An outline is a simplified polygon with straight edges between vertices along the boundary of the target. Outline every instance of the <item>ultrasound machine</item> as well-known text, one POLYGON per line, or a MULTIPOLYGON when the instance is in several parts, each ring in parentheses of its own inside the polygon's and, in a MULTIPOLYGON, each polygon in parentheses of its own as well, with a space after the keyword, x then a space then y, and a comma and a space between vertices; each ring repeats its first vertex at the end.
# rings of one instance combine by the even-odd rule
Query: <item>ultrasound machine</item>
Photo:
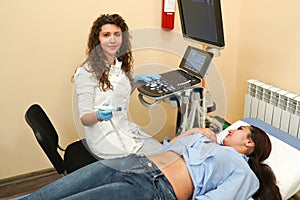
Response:
POLYGON ((161 78, 157 80, 154 80, 138 88, 140 94, 154 100, 159 100, 163 99, 180 91, 185 90, 201 83, 201 81, 205 76, 207 72, 212 61, 213 55, 212 53, 190 46, 188 46, 182 59, 179 66, 180 69, 170 71, 160 74, 161 78))
POLYGON ((162 101, 169 104, 174 108, 178 108, 177 135, 192 127, 204 127, 207 116, 206 114, 215 110, 216 106, 203 86, 201 88, 201 83, 208 71, 212 61, 213 53, 202 50, 192 46, 188 46, 181 61, 178 69, 162 73, 160 79, 152 81, 143 85, 138 88, 139 93, 138 98, 143 105, 147 107, 152 108, 159 104, 162 101), (153 102, 146 101, 144 97, 150 98, 153 102))
POLYGON ((224 49, 225 45, 221 7, 221 0, 177 0, 178 9, 180 18, 182 34, 185 39, 201 45, 205 46, 205 51, 194 47, 188 46, 179 66, 179 69, 160 74, 161 79, 145 84, 138 88, 139 93, 138 97, 141 103, 145 106, 151 108, 157 105, 162 101, 170 104, 174 108, 178 108, 177 126, 178 128, 177 134, 191 127, 204 127, 207 120, 212 121, 217 127, 216 132, 222 129, 222 124, 213 119, 209 119, 208 113, 213 111, 217 108, 210 95, 202 81, 207 73, 212 61, 213 56, 220 56, 220 50, 224 49), (193 120, 201 118, 201 124, 194 123, 193 120), (149 99, 147 102, 145 98, 149 99))

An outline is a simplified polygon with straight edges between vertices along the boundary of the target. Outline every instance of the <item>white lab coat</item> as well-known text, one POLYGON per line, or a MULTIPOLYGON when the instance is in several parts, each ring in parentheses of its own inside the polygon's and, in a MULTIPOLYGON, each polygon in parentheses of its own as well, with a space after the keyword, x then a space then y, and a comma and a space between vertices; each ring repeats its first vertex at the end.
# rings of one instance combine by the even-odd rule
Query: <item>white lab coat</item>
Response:
MULTIPOLYGON (((142 148, 145 141, 153 143, 153 147, 149 148, 154 151, 155 151, 161 148, 161 144, 148 135, 139 130, 139 126, 129 120, 128 115, 128 108, 131 91, 131 87, 129 79, 121 69, 121 62, 116 60, 116 64, 110 68, 109 78, 114 90, 108 90, 103 92, 99 86, 98 82, 95 78, 92 73, 88 72, 89 66, 87 64, 77 69, 75 76, 75 88, 77 93, 79 113, 80 118, 87 113, 97 111, 99 107, 104 103, 108 103, 111 107, 121 107, 122 110, 117 112, 113 112, 113 118, 109 121, 103 121, 90 126, 85 126, 85 136, 89 147, 93 153, 102 158, 111 158, 123 156, 133 153, 138 153, 142 148)), ((140 152, 143 153, 150 153, 148 152, 140 152)))

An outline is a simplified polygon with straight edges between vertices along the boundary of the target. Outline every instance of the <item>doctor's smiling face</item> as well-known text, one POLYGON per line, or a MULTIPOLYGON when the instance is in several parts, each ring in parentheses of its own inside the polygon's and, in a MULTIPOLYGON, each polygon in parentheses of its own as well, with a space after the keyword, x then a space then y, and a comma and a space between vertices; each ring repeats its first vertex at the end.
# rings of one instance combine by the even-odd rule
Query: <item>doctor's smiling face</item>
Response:
POLYGON ((110 63, 110 64, 114 64, 114 59, 116 55, 122 44, 122 32, 121 28, 113 24, 106 24, 102 26, 100 31, 99 34, 99 41, 103 50, 103 52, 107 58, 110 63))
POLYGON ((251 154, 253 152, 255 145, 255 144, 252 138, 251 137, 251 127, 249 126, 242 126, 235 130, 229 130, 228 135, 224 138, 223 143, 226 146, 230 146, 234 148, 240 153, 247 155, 251 154))

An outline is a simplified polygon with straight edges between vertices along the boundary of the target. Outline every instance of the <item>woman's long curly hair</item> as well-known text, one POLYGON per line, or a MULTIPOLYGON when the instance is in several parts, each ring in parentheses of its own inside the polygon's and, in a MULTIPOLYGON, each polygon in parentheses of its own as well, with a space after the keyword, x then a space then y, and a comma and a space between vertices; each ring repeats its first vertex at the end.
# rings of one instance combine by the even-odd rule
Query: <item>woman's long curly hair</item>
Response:
POLYGON ((271 152, 272 147, 270 139, 264 131, 254 126, 251 126, 250 131, 250 138, 254 141, 255 145, 254 151, 249 155, 248 163, 250 167, 256 175, 260 182, 260 186, 258 190, 252 197, 256 200, 281 200, 282 198, 278 187, 276 184, 276 179, 275 175, 270 166, 266 165, 268 164, 261 163, 268 158, 271 152))
POLYGON ((88 56, 86 60, 83 64, 88 63, 92 69, 86 69, 95 74, 96 78, 99 82, 99 85, 104 92, 108 89, 113 89, 113 88, 108 78, 110 68, 107 63, 107 59, 103 52, 99 39, 99 34, 103 25, 110 24, 115 25, 121 29, 122 33, 122 43, 120 48, 116 55, 117 59, 122 62, 121 69, 125 72, 127 77, 131 80, 131 84, 133 79, 132 76, 133 57, 132 56, 130 38, 131 40, 131 36, 129 32, 129 29, 125 21, 120 15, 116 14, 102 14, 95 20, 91 29, 88 40, 87 48, 86 52, 88 56))

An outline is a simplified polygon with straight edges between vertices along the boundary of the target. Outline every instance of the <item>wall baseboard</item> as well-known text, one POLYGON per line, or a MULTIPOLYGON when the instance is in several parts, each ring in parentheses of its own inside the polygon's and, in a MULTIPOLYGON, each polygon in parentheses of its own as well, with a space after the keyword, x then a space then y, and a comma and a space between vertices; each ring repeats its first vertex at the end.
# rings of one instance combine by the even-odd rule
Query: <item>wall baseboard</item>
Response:
POLYGON ((16 176, 3 179, 0 180, 0 200, 5 199, 9 197, 14 197, 30 193, 38 189, 43 186, 52 182, 63 176, 61 174, 60 176, 54 168, 48 168, 50 169, 46 169, 28 173, 16 176))
POLYGON ((49 169, 45 169, 28 173, 15 176, 7 178, 1 179, 0 180, 0 188, 5 185, 14 184, 19 182, 23 182, 29 180, 39 178, 43 176, 48 176, 48 175, 57 173, 55 169, 53 168, 47 168, 49 169))

